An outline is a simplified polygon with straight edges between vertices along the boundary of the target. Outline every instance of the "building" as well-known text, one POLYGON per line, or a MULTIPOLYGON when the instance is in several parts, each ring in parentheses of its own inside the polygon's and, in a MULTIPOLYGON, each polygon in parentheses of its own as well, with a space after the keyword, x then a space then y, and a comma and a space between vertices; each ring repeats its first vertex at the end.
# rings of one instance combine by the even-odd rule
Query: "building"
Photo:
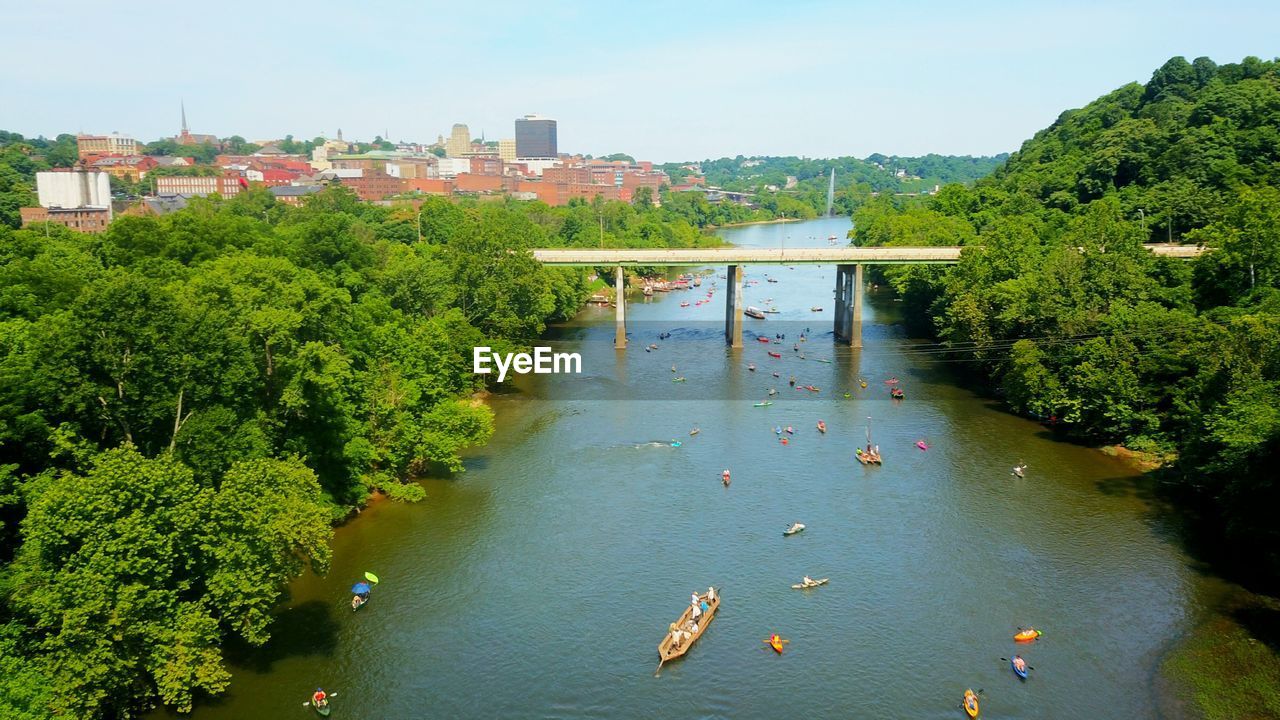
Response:
POLYGON ((515 138, 517 158, 556 158, 558 154, 557 145, 557 125, 556 120, 536 115, 527 115, 515 120, 515 138))
POLYGON ((449 139, 445 142, 446 157, 462 157, 471 150, 471 140, 468 126, 464 124, 454 124, 449 139))
POLYGON ((99 233, 105 231, 111 220, 111 208, 50 208, 38 207, 36 208, 19 208, 20 215, 23 227, 36 226, 48 223, 60 225, 82 232, 91 233, 99 233))
POLYGON ((436 177, 449 179, 455 177, 459 174, 471 172, 471 158, 453 157, 448 157, 444 158, 440 158, 436 166, 436 177))
POLYGON ((109 175, 104 172, 62 170, 36 173, 37 191, 40 206, 47 209, 59 208, 64 209, 81 208, 110 209, 111 197, 109 175))
POLYGON ((355 191, 359 198, 364 201, 371 202, 384 200, 386 197, 404 192, 404 186, 401 179, 387 175, 364 172, 361 176, 340 179, 340 184, 355 191))
POLYGON ((181 102, 181 126, 179 135, 174 137, 174 141, 180 145, 198 145, 209 144, 220 148, 220 142, 216 136, 204 134, 196 134, 190 133, 185 115, 185 105, 181 102))
POLYGON ((510 163, 515 161, 518 158, 515 138, 499 140, 498 151, 499 158, 504 162, 510 163))
POLYGON ((278 202, 290 205, 300 205, 305 198, 320 191, 324 190, 324 186, 314 185, 301 185, 297 186, 289 186, 271 187, 269 190, 278 202))
POLYGON ((109 135, 77 135, 77 147, 79 159, 84 159, 90 156, 107 156, 111 155, 122 156, 138 155, 142 153, 143 145, 131 137, 114 132, 109 135))
POLYGON ((92 162, 89 166, 93 170, 105 172, 114 177, 131 182, 139 181, 146 176, 147 172, 159 165, 156 159, 148 156, 135 155, 124 157, 115 156, 102 158, 92 162))
POLYGON ((249 184, 243 177, 228 175, 222 176, 167 176, 155 178, 155 192, 159 195, 207 195, 217 193, 227 198, 236 195, 249 184))

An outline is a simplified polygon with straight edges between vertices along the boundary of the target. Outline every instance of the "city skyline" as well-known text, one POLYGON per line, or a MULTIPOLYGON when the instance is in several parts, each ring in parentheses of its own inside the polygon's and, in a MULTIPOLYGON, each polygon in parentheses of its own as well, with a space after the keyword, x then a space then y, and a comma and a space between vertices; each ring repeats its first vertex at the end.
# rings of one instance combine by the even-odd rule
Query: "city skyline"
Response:
MULTIPOLYGON (((475 137, 510 138, 513 120, 533 112, 558 119, 561 151, 600 155, 621 152, 661 162, 741 155, 841 156, 951 154, 987 155, 1011 151, 1066 109, 1082 105, 1130 81, 1144 82, 1168 57, 1206 55, 1220 63, 1276 55, 1270 36, 1280 10, 1263 3, 1225 2, 1210 7, 1146 2, 1027 9, 1005 1, 974 11, 929 2, 894 8, 801 1, 782 8, 759 4, 647 5, 642 9, 552 7, 543 11, 516 4, 492 3, 493 17, 470 32, 442 32, 440 27, 468 27, 454 6, 392 4, 368 15, 353 15, 345 5, 323 1, 309 6, 317 18, 341 19, 341 33, 296 36, 316 46, 300 53, 288 37, 297 20, 283 9, 230 2, 232 12, 274 31, 221 35, 213 25, 200 28, 221 48, 218 61, 177 62, 193 47, 188 36, 139 13, 110 13, 66 27, 64 40, 53 50, 40 33, 22 33, 0 48, 0 86, 19 101, 0 107, 0 127, 30 135, 121 132, 143 140, 176 135, 183 101, 192 132, 260 138, 332 136, 340 126, 350 138, 432 142, 456 123, 466 123, 475 137), (92 37, 126 31, 148 39, 141 49, 155 66, 127 84, 86 82, 84 67, 102 67, 110 57, 92 37), (387 37, 406 30, 422 32, 424 43, 386 43, 387 37), (56 90, 74 83, 75 94, 56 90)), ((93 7, 78 0, 12 8, 12 27, 42 26, 93 7)))

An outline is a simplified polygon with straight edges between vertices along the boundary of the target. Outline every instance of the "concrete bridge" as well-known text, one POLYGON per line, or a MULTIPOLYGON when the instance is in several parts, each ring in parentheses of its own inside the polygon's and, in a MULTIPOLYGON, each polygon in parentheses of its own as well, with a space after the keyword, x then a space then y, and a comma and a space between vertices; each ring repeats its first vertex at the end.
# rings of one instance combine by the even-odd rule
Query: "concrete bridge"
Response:
MULTIPOLYGON (((726 342, 734 347, 742 347, 743 308, 742 303, 742 267, 747 264, 778 265, 814 264, 836 264, 834 329, 837 338, 855 348, 862 348, 861 330, 863 283, 863 266, 871 264, 899 265, 906 264, 956 264, 960 258, 962 246, 918 247, 854 247, 845 245, 825 248, 764 248, 730 247, 694 249, 536 249, 532 251, 534 258, 547 265, 568 266, 615 267, 615 288, 624 288, 623 268, 642 266, 688 266, 727 265, 726 342)), ((1146 248, 1158 256, 1188 259, 1196 257, 1206 250, 1202 247, 1164 244, 1147 244, 1146 248)), ((624 292, 617 292, 615 348, 626 348, 624 292)))

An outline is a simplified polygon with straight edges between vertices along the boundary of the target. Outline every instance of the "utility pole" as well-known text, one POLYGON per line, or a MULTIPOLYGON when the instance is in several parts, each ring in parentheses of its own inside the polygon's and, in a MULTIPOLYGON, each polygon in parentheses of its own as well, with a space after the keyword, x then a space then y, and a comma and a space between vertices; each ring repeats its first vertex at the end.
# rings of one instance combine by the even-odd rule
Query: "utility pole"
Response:
POLYGON ((1143 240, 1145 242, 1147 238, 1145 230, 1145 214, 1144 210, 1140 208, 1138 211, 1140 218, 1143 240))
POLYGON ((416 220, 417 234, 417 239, 420 244, 422 240, 421 221, 421 204, 419 204, 416 209, 415 216, 416 220))

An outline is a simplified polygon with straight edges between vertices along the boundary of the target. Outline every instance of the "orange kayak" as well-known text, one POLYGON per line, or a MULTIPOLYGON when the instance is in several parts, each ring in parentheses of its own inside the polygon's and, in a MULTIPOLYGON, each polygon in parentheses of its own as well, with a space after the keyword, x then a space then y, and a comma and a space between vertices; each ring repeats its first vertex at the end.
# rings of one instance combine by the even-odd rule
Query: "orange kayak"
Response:
POLYGON ((773 634, 769 640, 769 644, 776 653, 781 654, 783 651, 783 645, 780 636, 773 634))
POLYGON ((1042 632, 1033 628, 1026 628, 1017 633, 1014 634, 1013 639, 1017 642, 1030 642, 1038 639, 1042 634, 1042 632))
POLYGON ((979 703, 977 694, 971 689, 965 690, 963 706, 969 717, 976 718, 979 713, 979 703))

